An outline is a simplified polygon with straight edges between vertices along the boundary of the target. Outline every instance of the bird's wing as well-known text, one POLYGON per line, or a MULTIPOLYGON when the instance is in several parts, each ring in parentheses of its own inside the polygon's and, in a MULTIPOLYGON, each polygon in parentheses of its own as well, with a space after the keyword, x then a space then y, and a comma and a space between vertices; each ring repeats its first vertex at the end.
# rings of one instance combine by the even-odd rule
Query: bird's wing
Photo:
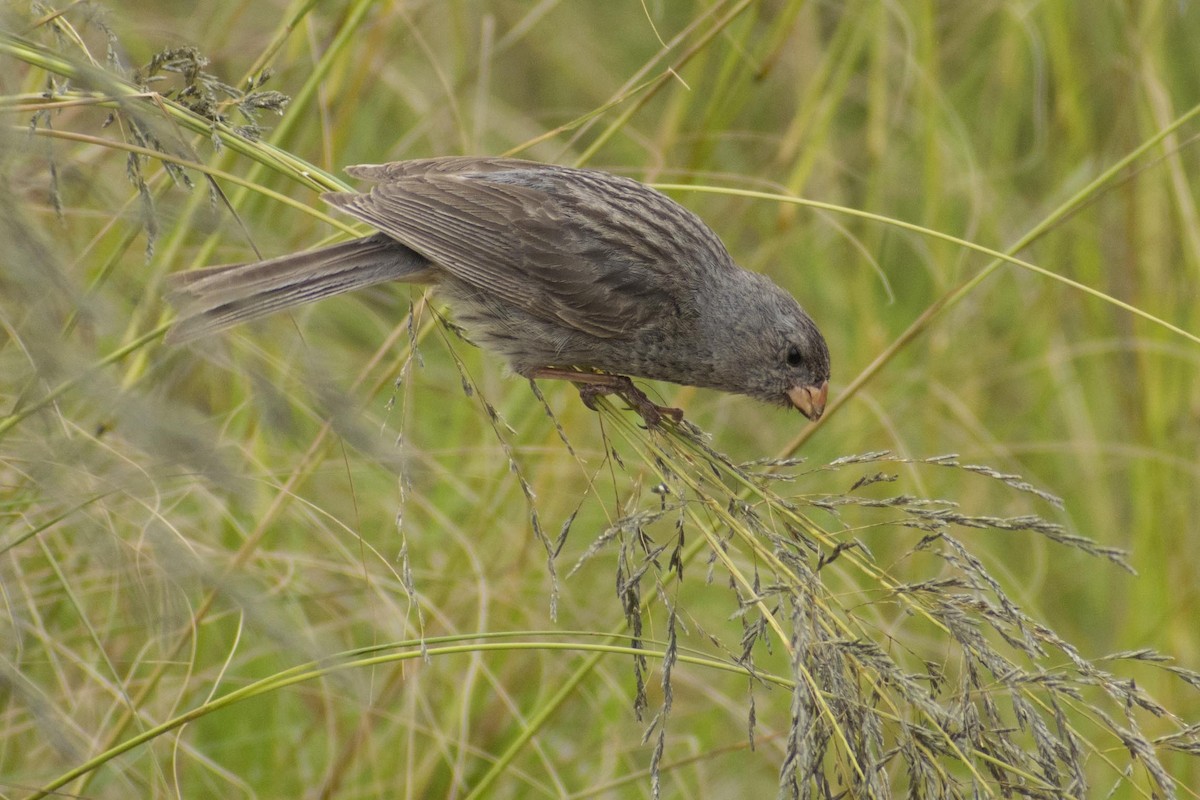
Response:
POLYGON ((351 168, 350 174, 375 182, 369 193, 326 194, 327 201, 417 251, 472 289, 541 318, 601 337, 620 337, 666 314, 687 313, 690 286, 688 256, 697 255, 679 243, 676 215, 685 215, 689 229, 697 224, 709 238, 704 243, 728 258, 716 237, 691 214, 668 202, 665 212, 662 196, 638 183, 598 172, 574 170, 508 159, 440 159, 351 168))

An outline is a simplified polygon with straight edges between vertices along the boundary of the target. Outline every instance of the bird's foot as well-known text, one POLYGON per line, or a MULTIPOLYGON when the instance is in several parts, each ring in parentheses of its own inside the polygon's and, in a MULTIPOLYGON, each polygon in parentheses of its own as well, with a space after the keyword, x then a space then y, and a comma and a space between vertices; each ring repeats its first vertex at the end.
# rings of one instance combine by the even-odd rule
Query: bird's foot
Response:
POLYGON ((577 384, 581 399, 587 407, 596 410, 595 397, 612 394, 621 398, 636 412, 640 415, 649 427, 654 428, 660 425, 664 417, 668 417, 678 424, 684 417, 683 409, 661 406, 651 401, 645 393, 634 385, 631 379, 626 376, 603 376, 612 380, 602 383, 590 382, 577 384))
POLYGON ((597 397, 608 395, 616 395, 625 401, 629 407, 641 416, 649 429, 660 426, 664 417, 670 418, 676 423, 682 422, 684 414, 682 409, 657 405, 626 376, 595 373, 587 373, 548 367, 534 370, 529 378, 547 378, 567 380, 575 383, 584 405, 593 410, 598 410, 594 402, 597 397))

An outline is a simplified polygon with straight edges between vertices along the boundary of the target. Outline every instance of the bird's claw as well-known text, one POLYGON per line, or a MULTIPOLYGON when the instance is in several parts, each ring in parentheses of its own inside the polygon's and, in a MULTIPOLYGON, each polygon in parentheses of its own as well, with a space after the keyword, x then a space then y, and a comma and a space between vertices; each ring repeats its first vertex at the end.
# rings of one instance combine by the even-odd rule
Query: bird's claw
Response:
POLYGON ((648 428, 656 428, 660 426, 664 417, 668 417, 676 423, 683 421, 684 414, 682 409, 657 405, 626 376, 614 375, 604 382, 592 382, 576 384, 582 401, 590 410, 597 410, 595 399, 600 396, 613 394, 623 399, 630 407, 642 417, 648 428))

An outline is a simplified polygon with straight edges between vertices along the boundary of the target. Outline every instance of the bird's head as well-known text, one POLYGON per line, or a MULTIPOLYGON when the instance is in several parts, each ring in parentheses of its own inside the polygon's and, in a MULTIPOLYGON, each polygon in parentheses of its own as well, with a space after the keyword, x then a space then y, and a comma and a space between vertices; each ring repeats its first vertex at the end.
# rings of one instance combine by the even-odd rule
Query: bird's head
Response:
POLYGON ((724 370, 730 373, 731 389, 769 403, 795 408, 814 422, 823 414, 827 399, 830 374, 830 355, 825 339, 811 318, 789 294, 762 275, 744 272, 750 279, 746 291, 737 293, 745 296, 747 302, 732 302, 725 312, 729 335, 724 339, 734 354, 733 358, 725 359, 724 370))

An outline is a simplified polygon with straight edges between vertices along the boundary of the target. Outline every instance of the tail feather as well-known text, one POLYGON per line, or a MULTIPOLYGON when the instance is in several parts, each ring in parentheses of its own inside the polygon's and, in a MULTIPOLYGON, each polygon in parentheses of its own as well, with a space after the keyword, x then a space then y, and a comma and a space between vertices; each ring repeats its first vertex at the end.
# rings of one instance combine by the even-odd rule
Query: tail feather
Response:
POLYGON ((166 337, 167 344, 180 344, 271 313, 333 295, 388 281, 427 282, 432 278, 429 260, 381 233, 367 237, 335 244, 328 247, 253 263, 218 266, 175 274, 169 278, 168 296, 179 311, 179 318, 166 337))

